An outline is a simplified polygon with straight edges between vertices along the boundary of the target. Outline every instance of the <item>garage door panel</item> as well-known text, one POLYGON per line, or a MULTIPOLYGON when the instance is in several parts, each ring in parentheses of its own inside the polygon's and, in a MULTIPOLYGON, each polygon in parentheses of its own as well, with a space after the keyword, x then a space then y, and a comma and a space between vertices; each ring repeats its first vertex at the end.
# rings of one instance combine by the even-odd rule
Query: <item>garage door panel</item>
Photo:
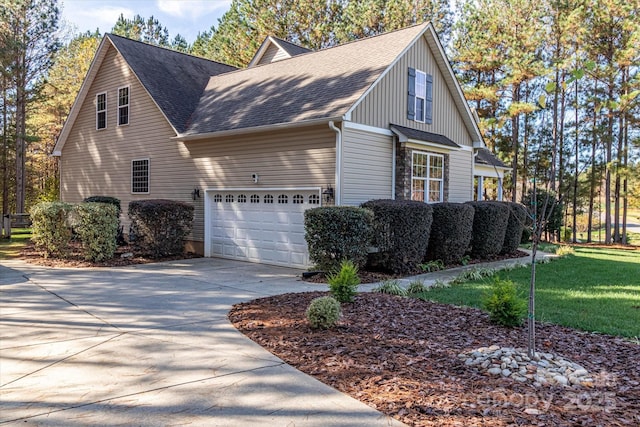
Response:
POLYGON ((310 197, 317 201, 319 191, 301 190, 241 191, 209 190, 210 216, 207 220, 210 225, 210 241, 211 255, 243 260, 306 268, 308 264, 308 250, 304 235, 304 213, 305 209, 320 206, 316 204, 309 204, 310 197), (270 200, 274 203, 264 203, 270 200))

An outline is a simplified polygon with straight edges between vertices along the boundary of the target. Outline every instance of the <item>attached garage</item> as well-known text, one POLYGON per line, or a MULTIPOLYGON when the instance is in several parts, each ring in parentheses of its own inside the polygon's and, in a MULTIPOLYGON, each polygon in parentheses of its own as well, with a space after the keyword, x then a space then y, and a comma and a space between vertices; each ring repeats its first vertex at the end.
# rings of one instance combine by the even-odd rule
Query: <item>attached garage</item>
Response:
POLYGON ((321 188, 273 188, 271 189, 210 189, 206 191, 205 204, 205 256, 219 257, 261 263, 293 267, 306 268, 309 264, 307 245, 304 236, 304 210, 320 206, 321 200, 321 188))

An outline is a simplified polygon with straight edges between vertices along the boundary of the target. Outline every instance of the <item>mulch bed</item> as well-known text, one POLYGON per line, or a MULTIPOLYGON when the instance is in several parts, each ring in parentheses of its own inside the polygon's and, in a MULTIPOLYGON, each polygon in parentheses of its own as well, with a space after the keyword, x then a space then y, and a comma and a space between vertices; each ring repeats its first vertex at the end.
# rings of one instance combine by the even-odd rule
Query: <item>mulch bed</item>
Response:
POLYGON ((119 267, 133 265, 194 258, 198 258, 201 256, 193 253, 186 253, 179 255, 167 256, 159 258, 152 258, 138 252, 133 246, 127 245, 118 247, 113 258, 99 262, 94 262, 85 260, 82 254, 80 242, 72 242, 70 250, 66 257, 62 258, 54 257, 44 258, 41 252, 36 249, 33 243, 30 243, 22 250, 20 258, 25 261, 33 264, 51 267, 69 267, 73 268, 86 267, 119 267))
POLYGON ((457 356, 461 352, 492 345, 526 348, 526 331, 524 327, 510 329, 491 324, 486 313, 479 310, 373 293, 360 293, 352 304, 343 304, 343 316, 338 327, 330 330, 314 330, 309 327, 304 312, 311 300, 326 293, 311 292, 274 296, 236 305, 229 314, 230 321, 247 336, 296 368, 392 417, 413 426, 640 426, 640 345, 620 338, 583 332, 555 325, 537 324, 537 350, 560 355, 585 367, 596 379, 592 387, 535 386, 508 379, 490 376, 464 364, 457 356))
MULTIPOLYGON (((357 273, 362 284, 381 282, 387 280, 399 279, 405 277, 418 275, 427 273, 424 270, 418 269, 406 273, 402 275, 398 274, 392 274, 387 272, 368 269, 362 269, 357 273)), ((472 265, 482 263, 498 261, 509 259, 528 257, 529 254, 518 249, 516 252, 508 254, 496 255, 489 258, 481 259, 470 259, 465 265, 472 265)), ((324 272, 319 272, 309 277, 303 276, 303 280, 313 283, 327 283, 327 274, 324 272)), ((449 269, 462 266, 464 264, 451 264, 444 266, 444 269, 449 269)))

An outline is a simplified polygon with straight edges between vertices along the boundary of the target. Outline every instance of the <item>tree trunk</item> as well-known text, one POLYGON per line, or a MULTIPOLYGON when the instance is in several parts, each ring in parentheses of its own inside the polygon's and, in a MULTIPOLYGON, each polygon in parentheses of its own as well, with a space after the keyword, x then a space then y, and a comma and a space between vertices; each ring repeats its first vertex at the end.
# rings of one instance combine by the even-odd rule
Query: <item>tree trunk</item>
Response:
POLYGON ((577 243, 577 208, 578 204, 577 199, 579 167, 579 128, 578 105, 578 78, 575 81, 575 104, 576 102, 575 111, 575 150, 574 155, 575 159, 573 187, 573 202, 572 225, 572 242, 577 243))
MULTIPOLYGON (((597 135, 597 112, 596 105, 594 100, 592 129, 591 160, 591 168, 590 191, 588 214, 588 219, 587 242, 592 243, 593 218, 596 181, 596 157, 597 135)), ((597 93, 597 79, 594 85, 594 94, 597 93)))
MULTIPOLYGON (((512 148, 513 152, 512 173, 512 186, 513 190, 512 197, 512 202, 517 202, 516 187, 517 189, 517 177, 519 142, 519 128, 518 113, 511 118, 512 126, 512 148)), ((514 84, 512 88, 513 94, 513 102, 518 102, 520 99, 520 88, 519 84, 514 84)))

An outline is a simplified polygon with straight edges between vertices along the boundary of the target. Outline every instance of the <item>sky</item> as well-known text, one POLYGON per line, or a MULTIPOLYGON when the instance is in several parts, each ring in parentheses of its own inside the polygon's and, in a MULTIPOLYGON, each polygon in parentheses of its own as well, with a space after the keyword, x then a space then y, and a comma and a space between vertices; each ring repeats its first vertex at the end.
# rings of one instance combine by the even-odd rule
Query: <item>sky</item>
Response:
POLYGON ((198 33, 209 30, 212 25, 217 25, 218 19, 228 10, 231 0, 74 0, 59 0, 59 6, 61 10, 62 19, 80 32, 95 31, 97 27, 102 35, 111 30, 121 13, 126 18, 132 19, 136 14, 148 19, 152 14, 164 26, 168 29, 171 40, 178 34, 182 35, 189 43, 193 43, 198 33))

